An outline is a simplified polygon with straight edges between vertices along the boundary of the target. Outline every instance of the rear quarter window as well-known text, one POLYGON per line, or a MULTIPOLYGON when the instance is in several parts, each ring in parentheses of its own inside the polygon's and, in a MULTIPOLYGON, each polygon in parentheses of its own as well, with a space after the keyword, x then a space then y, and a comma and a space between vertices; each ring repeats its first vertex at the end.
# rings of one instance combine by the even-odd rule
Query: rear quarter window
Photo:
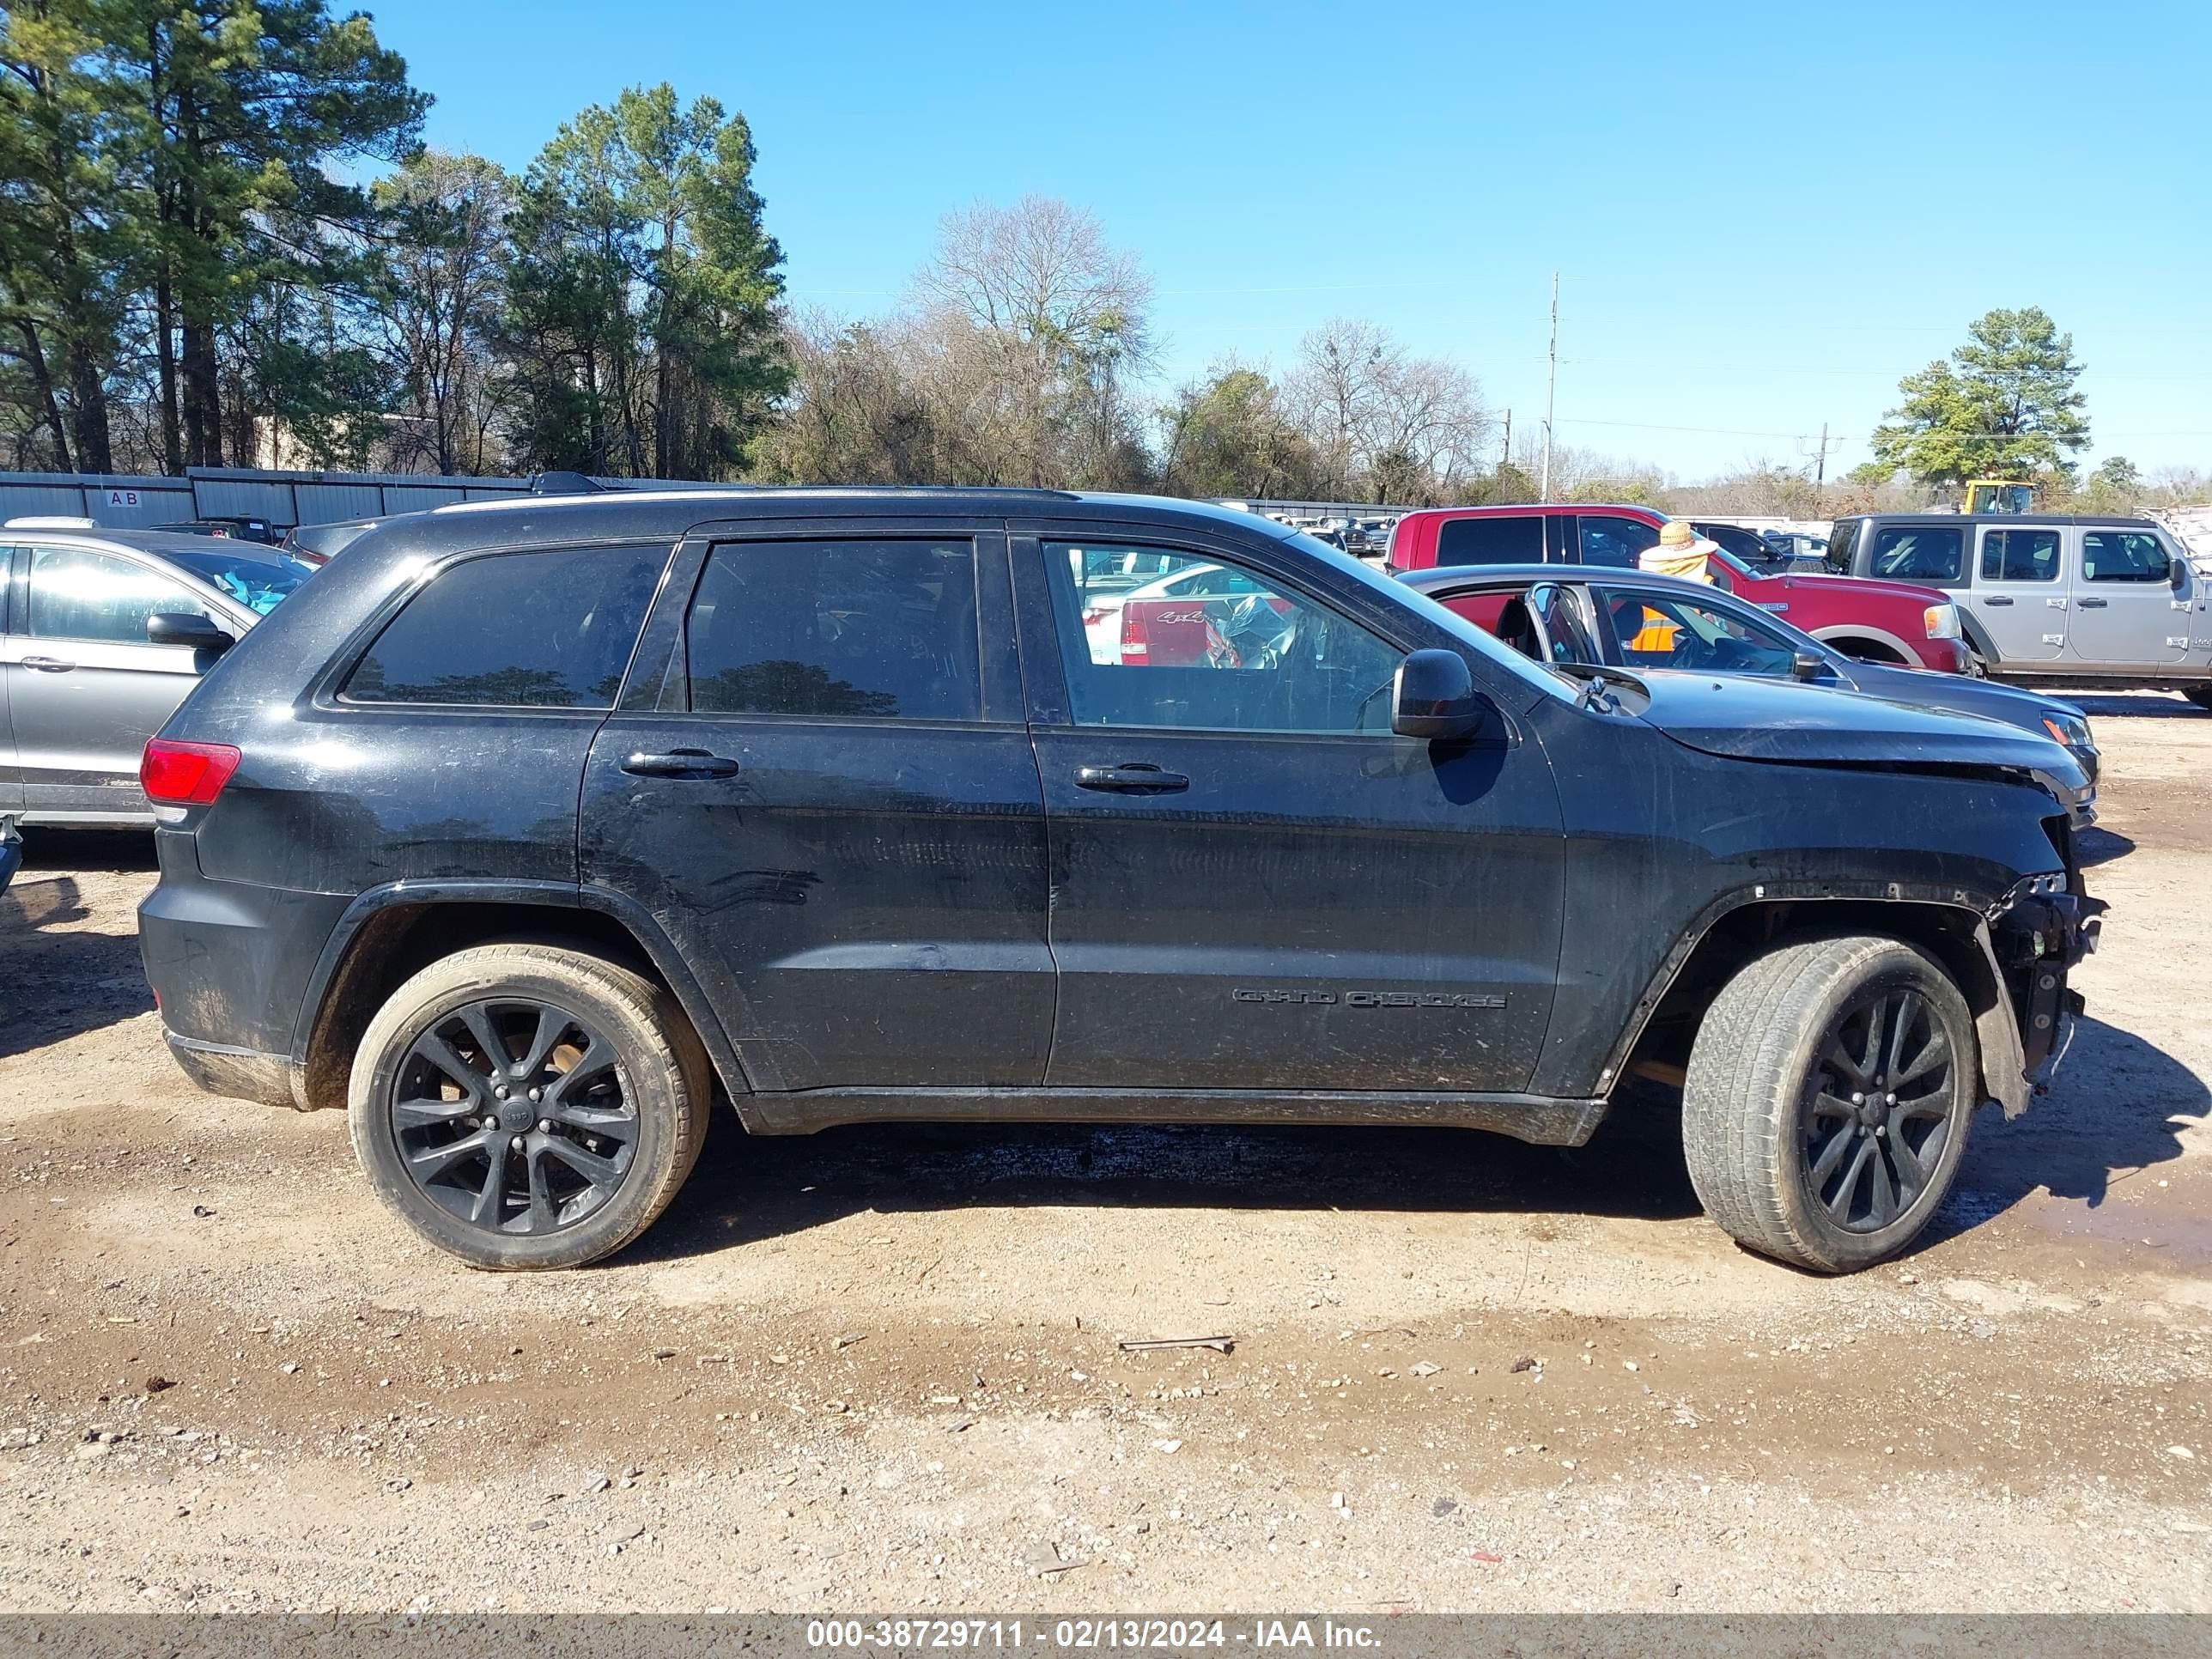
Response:
POLYGON ((1964 565, 1964 526, 1896 526, 1878 529, 1873 538, 1868 575, 1905 581, 1954 582, 1960 579, 1964 565))
POLYGON ((669 550, 657 546, 520 551, 469 559, 440 571, 386 625, 349 678, 340 696, 349 702, 431 705, 602 709, 612 707, 669 550))
POLYGON ((1439 566, 1496 565, 1544 562, 1543 521, 1540 516, 1530 514, 1446 520, 1438 526, 1437 562, 1439 566))

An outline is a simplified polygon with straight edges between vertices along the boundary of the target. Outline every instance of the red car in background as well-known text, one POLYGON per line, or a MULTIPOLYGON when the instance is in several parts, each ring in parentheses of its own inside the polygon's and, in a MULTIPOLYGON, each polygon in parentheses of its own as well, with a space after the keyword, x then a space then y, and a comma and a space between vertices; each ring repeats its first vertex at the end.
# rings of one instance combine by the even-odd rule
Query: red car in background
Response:
MULTIPOLYGON (((1717 548, 1706 562, 1713 584, 1786 620, 1834 648, 1860 660, 1962 673, 1971 660, 1956 610, 1943 591, 1907 583, 1814 574, 1760 575, 1724 550, 1717 548)), ((1395 573, 1450 566, 1563 563, 1636 568, 1642 553, 1656 544, 1667 515, 1646 507, 1624 505, 1552 504, 1420 509, 1402 515, 1392 532, 1386 563, 1395 573)), ((1493 617, 1474 618, 1486 628, 1496 623, 1493 617)))

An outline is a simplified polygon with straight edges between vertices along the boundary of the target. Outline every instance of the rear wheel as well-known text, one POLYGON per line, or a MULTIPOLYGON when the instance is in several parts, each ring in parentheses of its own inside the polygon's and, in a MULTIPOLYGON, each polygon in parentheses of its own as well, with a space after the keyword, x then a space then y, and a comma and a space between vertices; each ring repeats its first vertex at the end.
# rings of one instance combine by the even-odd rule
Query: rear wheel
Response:
POLYGON ((1684 1089, 1684 1145, 1693 1185, 1711 1218, 1747 1248, 1793 1264, 1825 1272, 1854 1272, 1898 1254, 1925 1227, 1952 1186, 1978 1095, 1978 1048, 1972 1012, 1946 970, 1916 948, 1894 939, 1864 935, 1787 945, 1746 965, 1707 1010, 1693 1046, 1684 1089))
POLYGON ((464 950, 422 970, 394 992, 365 1032, 351 1074, 349 1116, 358 1159, 377 1194, 422 1237, 474 1266, 497 1270, 574 1267, 604 1257, 633 1241, 668 1205, 697 1158, 710 1100, 708 1062, 693 1031, 667 993, 640 975, 580 951, 538 944, 507 944, 464 950))

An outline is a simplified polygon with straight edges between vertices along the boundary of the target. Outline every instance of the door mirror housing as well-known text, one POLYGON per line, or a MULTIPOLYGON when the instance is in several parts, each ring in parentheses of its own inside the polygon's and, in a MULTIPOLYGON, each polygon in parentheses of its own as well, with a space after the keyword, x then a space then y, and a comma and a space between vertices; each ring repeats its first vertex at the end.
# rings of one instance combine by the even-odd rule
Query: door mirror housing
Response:
POLYGON ((1792 655, 1791 675, 1794 679, 1803 682, 1813 682, 1822 678, 1826 672, 1827 665, 1826 659, 1817 653, 1810 651, 1798 650, 1792 655))
POLYGON ((234 636, 200 613, 155 613, 146 617, 145 632, 149 644, 187 647, 198 652, 223 653, 236 643, 234 636))
POLYGON ((1474 736, 1484 724, 1488 704, 1476 691, 1467 660, 1455 652, 1439 647, 1413 651, 1401 662, 1393 687, 1392 731, 1398 735, 1434 741, 1446 741, 1474 736))

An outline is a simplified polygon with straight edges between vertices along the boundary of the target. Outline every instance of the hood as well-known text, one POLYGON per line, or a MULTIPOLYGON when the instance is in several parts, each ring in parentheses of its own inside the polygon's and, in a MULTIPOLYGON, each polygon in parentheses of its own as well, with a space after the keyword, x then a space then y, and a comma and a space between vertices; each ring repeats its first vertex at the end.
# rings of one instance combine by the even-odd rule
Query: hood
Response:
POLYGON ((1955 713, 1979 715, 2038 731, 2045 714, 2081 719, 2081 710, 2069 702, 2025 688, 1981 678, 1853 661, 1846 671, 1860 692, 1871 696, 1955 713))
POLYGON ((1730 758, 1790 763, 1848 765, 2004 768, 2034 774, 2069 805, 2087 789, 2088 780, 2073 755, 2049 738, 1977 715, 1940 711, 1868 694, 1792 681, 1651 670, 1640 674, 1651 696, 1640 717, 1686 747, 1730 758))
POLYGON ((1889 580, 1814 573, 1791 573, 1767 580, 1778 580, 1784 587, 1838 587, 1854 592, 1917 603, 1923 605, 1954 602, 1954 595, 1942 588, 1889 580))

